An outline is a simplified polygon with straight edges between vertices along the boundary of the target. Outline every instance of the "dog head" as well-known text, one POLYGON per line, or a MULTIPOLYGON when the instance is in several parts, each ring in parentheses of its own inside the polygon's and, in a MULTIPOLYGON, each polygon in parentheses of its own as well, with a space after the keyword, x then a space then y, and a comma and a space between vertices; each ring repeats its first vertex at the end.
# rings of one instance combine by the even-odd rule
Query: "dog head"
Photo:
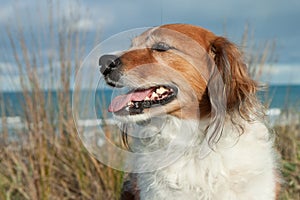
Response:
POLYGON ((150 29, 133 39, 131 48, 117 55, 102 55, 99 60, 100 70, 109 86, 116 87, 127 87, 131 89, 127 94, 121 95, 113 99, 108 109, 120 118, 132 121, 146 120, 154 116, 165 114, 172 115, 179 118, 186 119, 199 119, 208 117, 212 117, 215 122, 218 121, 217 117, 221 111, 223 118, 225 112, 230 113, 236 110, 246 118, 250 116, 248 111, 253 102, 251 99, 255 94, 257 87, 256 83, 248 75, 247 70, 241 54, 236 46, 225 38, 217 36, 208 30, 196 26, 183 24, 170 24, 150 29))

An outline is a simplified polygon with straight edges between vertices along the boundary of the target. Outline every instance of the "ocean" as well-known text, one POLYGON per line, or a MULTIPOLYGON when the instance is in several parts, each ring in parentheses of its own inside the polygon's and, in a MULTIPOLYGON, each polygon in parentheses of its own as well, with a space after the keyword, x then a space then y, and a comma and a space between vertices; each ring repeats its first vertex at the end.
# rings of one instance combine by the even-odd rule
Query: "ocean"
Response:
MULTIPOLYGON (((300 85, 271 85, 266 91, 262 91, 257 94, 259 98, 268 108, 268 113, 271 118, 275 118, 283 112, 281 111, 291 108, 295 111, 300 112, 300 85)), ((0 103, 1 101, 0 112, 1 116, 6 116, 8 123, 15 126, 21 123, 24 117, 23 109, 25 105, 24 97, 22 92, 2 92, 0 95, 0 103)), ((105 90, 101 91, 97 91, 96 96, 95 104, 96 110, 98 110, 97 114, 98 118, 102 118, 101 105, 100 105, 104 100, 107 106, 110 101, 112 93, 112 90, 105 90)), ((50 97, 47 95, 51 94, 52 103, 57 107, 59 106, 54 103, 57 102, 57 92, 53 91, 45 91, 44 94, 46 98, 50 97)), ((71 99, 72 95, 71 90, 67 96, 71 99)), ((2 126, 1 122, 2 120, 0 118, 0 130, 2 126)))

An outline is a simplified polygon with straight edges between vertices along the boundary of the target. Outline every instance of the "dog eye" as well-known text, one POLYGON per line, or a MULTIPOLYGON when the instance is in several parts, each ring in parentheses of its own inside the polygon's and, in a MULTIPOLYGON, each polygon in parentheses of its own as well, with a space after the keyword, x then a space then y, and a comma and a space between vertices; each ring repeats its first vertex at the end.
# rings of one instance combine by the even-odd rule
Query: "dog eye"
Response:
POLYGON ((172 48, 167 44, 163 42, 157 42, 159 43, 155 43, 152 47, 151 49, 153 50, 160 51, 166 51, 172 48))

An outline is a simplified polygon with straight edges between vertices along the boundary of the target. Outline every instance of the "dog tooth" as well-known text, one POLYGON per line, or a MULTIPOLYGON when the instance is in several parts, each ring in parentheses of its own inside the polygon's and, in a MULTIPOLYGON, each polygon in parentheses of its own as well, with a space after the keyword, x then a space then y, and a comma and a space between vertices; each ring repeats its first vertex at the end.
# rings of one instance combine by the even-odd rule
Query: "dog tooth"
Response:
POLYGON ((156 93, 161 94, 162 94, 167 91, 168 91, 165 87, 161 86, 160 88, 156 89, 156 93))
POLYGON ((147 96, 144 100, 149 100, 151 99, 147 96))
POLYGON ((151 97, 152 99, 158 97, 158 94, 154 92, 153 92, 151 97))

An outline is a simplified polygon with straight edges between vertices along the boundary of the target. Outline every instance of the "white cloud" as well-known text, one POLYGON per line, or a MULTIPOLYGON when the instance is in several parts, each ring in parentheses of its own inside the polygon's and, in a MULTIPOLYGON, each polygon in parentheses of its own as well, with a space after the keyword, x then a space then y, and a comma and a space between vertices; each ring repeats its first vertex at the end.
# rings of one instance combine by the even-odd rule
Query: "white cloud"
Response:
POLYGON ((104 28, 106 26, 110 26, 114 22, 115 16, 115 8, 113 8, 111 4, 105 5, 104 2, 98 3, 93 5, 87 4, 84 2, 79 2, 68 0, 66 1, 61 1, 60 6, 60 10, 56 11, 56 15, 54 20, 57 22, 66 21, 68 27, 73 30, 86 32, 87 31, 97 31, 104 28))
POLYGON ((12 17, 13 11, 13 9, 11 5, 1 5, 0 10, 0 22, 3 23, 8 21, 6 20, 8 20, 11 15, 12 17))
MULTIPOLYGON (((229 38, 240 38, 243 31, 245 22, 249 22, 251 26, 255 28, 254 40, 263 41, 270 39, 280 39, 278 49, 280 62, 296 62, 300 63, 298 50, 299 38, 299 26, 295 26, 293 22, 299 18, 299 11, 300 1, 294 0, 288 4, 279 0, 253 1, 209 1, 204 4, 200 1, 196 0, 192 0, 188 3, 184 3, 179 0, 131 1, 107 1, 101 0, 96 2, 91 0, 83 1, 74 1, 70 0, 60 1, 33 0, 23 1, 16 1, 0 0, 1 5, 0 10, 0 27, 4 30, 6 25, 13 27, 21 24, 25 29, 32 27, 34 31, 39 31, 45 33, 45 42, 47 39, 50 6, 49 2, 52 2, 53 28, 58 24, 63 26, 62 19, 66 24, 62 28, 63 32, 67 27, 80 32, 95 31, 101 30, 101 36, 107 37, 118 32, 138 27, 158 25, 161 23, 192 23, 198 25, 204 26, 219 34, 223 33, 222 29, 225 22, 229 38)), ((273 83, 285 83, 300 84, 300 65, 277 64, 273 66, 266 66, 263 75, 263 81, 267 81, 273 83)), ((7 63, 0 63, 0 72, 3 77, 4 73, 17 74, 17 68, 7 63)), ((44 38, 41 36, 41 50, 46 52, 45 57, 58 54, 55 45, 51 51, 47 45, 43 46, 44 38)))
POLYGON ((0 74, 3 75, 12 75, 17 74, 19 73, 19 69, 18 68, 15 64, 8 62, 0 62, 0 74))
MULTIPOLYGON (((262 74, 260 81, 267 83, 274 84, 300 84, 300 76, 299 78, 300 70, 300 64, 278 64, 274 65, 268 65, 264 66, 262 74)), ((0 91, 13 91, 21 89, 20 78, 16 64, 6 62, 2 62, 0 65, 0 91)), ((57 76, 60 72, 60 62, 57 61, 53 63, 53 68, 52 73, 56 74, 50 74, 49 67, 45 67, 38 69, 37 74, 41 84, 41 87, 45 89, 54 89, 60 87, 60 83, 59 76, 57 76), (52 78, 55 82, 50 82, 52 78)), ((71 87, 73 87, 73 83, 71 83, 71 87)), ((95 69, 96 72, 99 69, 95 69)), ((74 80, 74 77, 71 78, 74 80)))
POLYGON ((72 30, 81 31, 89 31, 94 30, 94 24, 92 20, 88 19, 80 19, 80 20, 70 25, 72 30))
POLYGON ((108 26, 112 24, 114 20, 114 8, 109 5, 103 7, 102 4, 97 4, 94 6, 89 5, 84 2, 68 0, 62 1, 48 1, 44 0, 40 1, 33 0, 29 1, 17 1, 6 3, 0 1, 2 5, 0 8, 0 27, 8 26, 11 28, 15 28, 19 26, 25 31, 30 28, 34 28, 33 30, 39 29, 42 30, 48 27, 51 22, 53 26, 54 27, 58 26, 65 32, 67 27, 77 31, 97 31, 104 26, 108 26), (49 16, 53 16, 50 22, 49 16))
POLYGON ((29 73, 29 75, 25 72, 23 73, 25 73, 22 78, 20 74, 19 70, 15 63, 4 62, 0 63, 0 91, 18 91, 22 89, 21 84, 21 78, 22 80, 24 85, 30 86, 29 80, 29 76, 35 76, 37 79, 40 85, 39 86, 43 89, 56 89, 61 87, 60 83, 60 75, 61 63, 58 61, 53 61, 51 71, 49 66, 39 67, 35 72, 35 70, 29 73))
POLYGON ((263 71, 261 79, 262 81, 271 83, 272 84, 300 84, 300 64, 275 64, 273 65, 265 65, 267 66, 263 67, 263 71))
POLYGON ((3 91, 11 91, 20 90, 21 88, 20 79, 19 75, 8 75, 0 74, 0 84, 1 84, 0 88, 0 92, 3 91))

